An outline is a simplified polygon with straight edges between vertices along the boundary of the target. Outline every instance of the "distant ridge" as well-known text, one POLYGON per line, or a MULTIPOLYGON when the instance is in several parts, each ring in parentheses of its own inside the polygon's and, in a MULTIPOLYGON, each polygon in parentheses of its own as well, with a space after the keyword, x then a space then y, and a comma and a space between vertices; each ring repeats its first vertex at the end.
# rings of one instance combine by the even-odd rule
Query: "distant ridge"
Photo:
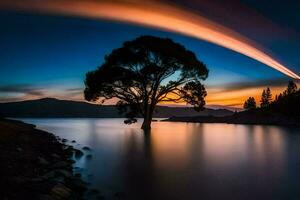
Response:
POLYGON ((209 123, 219 123, 242 124, 261 124, 270 125, 293 126, 300 126, 300 90, 293 93, 280 95, 281 96, 274 101, 267 107, 253 109, 247 110, 240 112, 232 114, 234 115, 219 117, 221 116, 175 116, 171 117, 163 121, 182 122, 209 123))
MULTIPOLYGON (((53 98, 43 98, 43 99, 4 103, 0 103, 0 116, 3 117, 28 118, 118 118, 123 116, 118 113, 118 111, 114 105, 102 105, 92 104, 85 102, 74 101, 68 100, 61 100, 53 98)), ((157 106, 156 112, 154 113, 154 117, 159 118, 166 118, 174 116, 180 117, 183 116, 215 116, 219 117, 224 116, 228 116, 233 114, 233 112, 225 109, 218 109, 216 110, 208 108, 200 112, 196 112, 190 107, 179 107, 157 106)))

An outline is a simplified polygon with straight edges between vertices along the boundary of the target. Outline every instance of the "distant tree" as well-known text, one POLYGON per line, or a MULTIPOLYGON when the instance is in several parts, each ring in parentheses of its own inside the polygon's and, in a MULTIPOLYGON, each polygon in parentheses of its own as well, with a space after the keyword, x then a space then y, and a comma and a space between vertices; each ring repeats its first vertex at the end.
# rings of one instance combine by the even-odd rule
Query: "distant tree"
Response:
POLYGON ((199 111, 203 109, 205 102, 206 90, 200 81, 206 79, 208 75, 208 70, 205 64, 198 60, 193 52, 188 50, 183 46, 169 39, 150 36, 141 36, 132 41, 125 42, 122 47, 114 50, 110 54, 106 56, 103 64, 97 70, 86 73, 85 86, 85 99, 89 101, 95 101, 102 99, 101 104, 107 99, 115 98, 118 99, 117 105, 119 109, 128 119, 123 122, 130 124, 136 122, 136 117, 144 117, 142 129, 150 129, 153 113, 157 104, 163 102, 185 102, 194 106, 195 110, 199 111))
POLYGON ((270 106, 270 111, 280 113, 286 116, 292 116, 297 118, 297 120, 300 116, 300 108, 299 104, 300 100, 300 90, 297 90, 297 88, 296 84, 292 81, 290 81, 287 88, 284 92, 279 94, 277 100, 274 101, 270 106))
POLYGON ((270 88, 269 87, 265 90, 263 90, 261 98, 261 108, 265 108, 269 107, 270 104, 272 100, 272 96, 270 88))
POLYGON ((277 98, 277 101, 280 101, 282 99, 283 95, 280 93, 277 98))
POLYGON ((252 109, 255 109, 256 107, 256 102, 254 98, 255 97, 250 97, 245 101, 244 105, 244 109, 248 110, 252 109))
POLYGON ((284 92, 284 94, 283 92, 284 96, 293 94, 297 92, 297 86, 293 81, 289 81, 288 83, 288 87, 287 88, 284 92))

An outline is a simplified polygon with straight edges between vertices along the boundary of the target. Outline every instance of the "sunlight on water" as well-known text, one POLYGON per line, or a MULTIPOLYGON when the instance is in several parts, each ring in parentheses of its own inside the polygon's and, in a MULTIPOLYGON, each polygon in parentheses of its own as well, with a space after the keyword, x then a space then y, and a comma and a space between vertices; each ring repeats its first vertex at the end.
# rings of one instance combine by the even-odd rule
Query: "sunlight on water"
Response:
POLYGON ((92 151, 84 151, 85 155, 74 164, 82 174, 85 180, 91 183, 91 187, 99 189, 107 199, 115 199, 115 193, 123 194, 123 199, 229 199, 292 199, 300 196, 299 190, 300 186, 299 176, 300 156, 300 138, 299 129, 293 128, 289 129, 273 126, 259 126, 216 124, 181 123, 167 122, 153 122, 151 134, 144 134, 140 128, 140 123, 129 126, 122 123, 122 119, 26 119, 25 122, 36 124, 39 128, 53 133, 70 141, 76 139, 75 147, 80 149, 85 146, 91 147, 92 151), (92 154, 92 159, 86 158, 87 154, 92 154))

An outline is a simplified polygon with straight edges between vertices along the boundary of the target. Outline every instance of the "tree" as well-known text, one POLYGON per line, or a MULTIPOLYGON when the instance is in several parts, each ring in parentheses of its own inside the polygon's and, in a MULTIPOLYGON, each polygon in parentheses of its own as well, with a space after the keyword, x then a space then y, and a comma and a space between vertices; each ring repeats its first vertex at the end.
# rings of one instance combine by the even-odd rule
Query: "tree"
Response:
POLYGON ((289 81, 288 83, 288 87, 287 88, 284 92, 284 94, 283 92, 284 96, 290 95, 296 93, 297 91, 297 86, 293 81, 289 81))
POLYGON ((185 102, 194 106, 195 110, 199 111, 203 109, 205 102, 206 91, 200 80, 206 80, 208 74, 208 70, 205 64, 197 59, 194 53, 188 50, 183 46, 174 42, 170 39, 150 36, 141 36, 132 41, 125 42, 122 47, 114 50, 106 56, 103 64, 95 70, 87 73, 85 81, 85 99, 89 101, 96 101, 100 99, 102 104, 105 100, 114 98, 118 99, 117 106, 120 112, 125 114, 128 119, 123 122, 129 124, 136 122, 136 117, 144 117, 142 129, 150 129, 153 113, 157 104, 163 102, 185 102))
POLYGON ((272 100, 272 96, 270 88, 269 87, 265 90, 263 90, 261 98, 261 108, 265 108, 269 107, 270 104, 272 100))
POLYGON ((250 97, 245 101, 244 105, 244 109, 249 110, 257 108, 256 107, 256 102, 254 98, 255 97, 250 97))

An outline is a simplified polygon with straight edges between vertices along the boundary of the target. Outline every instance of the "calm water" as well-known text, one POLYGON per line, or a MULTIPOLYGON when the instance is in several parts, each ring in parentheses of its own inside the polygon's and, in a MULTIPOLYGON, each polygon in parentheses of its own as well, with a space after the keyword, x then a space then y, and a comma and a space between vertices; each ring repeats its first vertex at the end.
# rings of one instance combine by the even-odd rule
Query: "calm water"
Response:
POLYGON ((91 183, 90 187, 99 189, 106 199, 158 199, 174 200, 201 199, 300 199, 300 129, 271 126, 260 126, 213 124, 204 124, 161 122, 154 122, 151 134, 144 135, 140 128, 140 123, 129 126, 122 124, 122 119, 27 119, 23 121, 35 124, 41 129, 51 132, 63 138, 76 141, 75 147, 80 148, 87 146, 91 147, 92 159, 87 159, 84 155, 76 164, 86 180, 91 183))

